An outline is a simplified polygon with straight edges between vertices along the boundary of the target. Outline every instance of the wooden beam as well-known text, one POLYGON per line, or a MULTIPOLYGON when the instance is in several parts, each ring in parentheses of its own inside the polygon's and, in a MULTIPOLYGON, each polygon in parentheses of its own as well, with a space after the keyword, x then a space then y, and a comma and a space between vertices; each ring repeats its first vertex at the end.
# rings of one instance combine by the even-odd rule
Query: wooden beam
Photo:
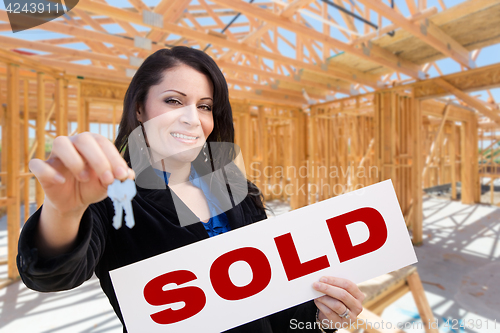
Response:
POLYGON ((0 36, 0 44, 7 45, 13 47, 23 48, 35 50, 68 56, 72 56, 81 58, 106 62, 112 64, 129 68, 138 68, 130 65, 128 60, 118 57, 106 54, 95 52, 82 51, 65 47, 62 47, 40 42, 18 39, 4 36, 0 36))
POLYGON ((462 186, 461 197, 461 202, 464 204, 471 204, 479 201, 479 182, 478 175, 479 177, 478 162, 478 140, 477 117, 474 113, 470 117, 468 121, 463 122, 460 128, 461 132, 461 182, 462 186))
MULTIPOLYGON (((182 16, 184 11, 189 4, 191 0, 161 0, 159 4, 153 9, 153 13, 162 14, 164 23, 175 23, 182 16)), ((146 34, 146 38, 148 38, 155 42, 161 42, 161 38, 166 39, 164 31, 157 29, 154 27, 146 34)), ((141 50, 139 54, 140 57, 144 57, 148 55, 148 52, 145 50, 141 50)))
MULTIPOLYGON (((458 103, 448 102, 449 108, 449 112, 447 118, 451 121, 467 121, 470 117, 475 111, 471 108, 460 105, 458 103)), ((437 118, 442 118, 445 102, 434 100, 426 100, 420 101, 422 108, 422 116, 431 116, 437 118)))
MULTIPOLYGON (((219 29, 224 29, 225 25, 216 13, 212 10, 211 6, 207 4, 204 0, 198 0, 198 2, 205 10, 209 15, 210 18, 217 24, 219 29)), ((238 41, 236 37, 233 35, 229 29, 227 29, 224 33, 230 40, 234 41, 238 41)))
POLYGON ((475 108, 478 112, 496 122, 500 124, 500 115, 496 112, 490 109, 471 96, 457 88, 443 78, 437 78, 436 83, 467 104, 471 107, 475 108))
POLYGON ((88 14, 84 11, 77 8, 75 8, 71 11, 73 12, 77 15, 80 16, 81 20, 86 24, 87 24, 96 31, 104 33, 108 33, 106 29, 105 29, 98 23, 88 14))
POLYGON ((63 78, 56 78, 56 86, 54 100, 55 98, 56 128, 56 136, 68 136, 67 117, 68 115, 65 101, 66 91, 65 87, 66 85, 63 78))
POLYGON ((389 7, 382 2, 377 0, 358 0, 363 4, 391 21, 413 35, 436 49, 445 55, 453 59, 462 65, 468 68, 475 67, 470 60, 469 52, 464 47, 442 31, 439 27, 434 24, 427 19, 419 26, 415 24, 393 9, 389 7))
POLYGON ((230 99, 241 100, 246 100, 256 104, 257 105, 265 105, 272 104, 292 107, 301 108, 305 103, 294 101, 288 100, 284 98, 268 97, 269 96, 258 95, 253 92, 247 92, 235 90, 234 89, 229 92, 230 99))
POLYGON ((267 179, 265 171, 265 167, 268 166, 268 151, 267 147, 268 143, 268 121, 266 116, 266 112, 264 106, 260 105, 258 107, 258 121, 259 127, 258 125, 259 131, 258 135, 259 141, 259 148, 258 154, 261 162, 260 166, 261 176, 259 180, 258 180, 260 185, 259 188, 265 191, 266 187, 267 179))
MULTIPOLYGON (((142 34, 135 29, 129 22, 121 20, 114 19, 114 20, 121 28, 125 30, 130 37, 137 36, 142 36, 142 34)), ((106 1, 104 0, 95 0, 102 3, 106 3, 106 1)))
MULTIPOLYGON (((340 13, 342 17, 348 28, 352 31, 357 32, 357 29, 353 21, 353 17, 349 15, 342 11, 340 11, 340 13)), ((338 6, 343 7, 344 7, 341 0, 333 0, 338 6)))
POLYGON ((412 111, 410 116, 411 124, 412 141, 411 145, 413 153, 411 175, 411 181, 412 187, 410 193, 412 200, 412 218, 410 222, 412 229, 412 241, 414 245, 421 245, 423 240, 423 206, 422 193, 423 195, 422 178, 423 159, 422 152, 422 109, 421 102, 415 98, 413 92, 412 97, 412 111))
POLYGON ((481 153, 483 156, 487 154, 489 149, 499 141, 499 139, 494 139, 496 140, 492 140, 491 144, 487 147, 481 150, 483 151, 481 153))
POLYGON ((425 162, 424 168, 422 174, 422 178, 425 178, 426 175, 429 167, 432 162, 433 159, 438 146, 441 146, 442 138, 442 134, 444 126, 447 120, 448 114, 450 109, 450 105, 448 103, 445 107, 439 128, 437 132, 431 145, 430 151, 425 162))
MULTIPOLYGON (((75 9, 70 13, 74 13, 80 16, 82 20, 96 31, 101 33, 108 34, 108 32, 88 14, 84 11, 77 8, 73 8, 75 9)), ((97 51, 106 54, 110 55, 114 55, 113 51, 110 49, 103 43, 98 40, 85 40, 82 42, 90 47, 93 52, 97 51)), ((119 46, 114 46, 118 49, 123 53, 128 55, 130 52, 126 48, 119 46)), ((76 21, 72 20, 68 22, 71 25, 76 25, 76 21)), ((102 64, 98 62, 102 67, 107 67, 107 64, 102 64)), ((127 27, 123 27, 124 29, 127 27)))
POLYGON ((450 124, 451 130, 449 152, 449 158, 451 170, 450 174, 451 178, 451 196, 452 200, 456 200, 457 196, 457 192, 456 165, 456 155, 457 139, 456 126, 454 122, 449 122, 450 124))
POLYGON ((7 274, 9 279, 17 278, 18 274, 16 263, 17 250, 17 246, 20 230, 20 181, 19 177, 20 155, 20 142, 19 85, 19 67, 14 64, 8 64, 7 79, 7 99, 6 128, 1 130, 8 130, 7 142, 2 142, 2 146, 7 149, 7 199, 11 200, 7 207, 7 251, 8 263, 7 274))
POLYGON ((406 0, 406 3, 409 10, 412 15, 416 13, 418 10, 415 4, 415 0, 406 0))
POLYGON ((424 288, 423 288, 418 272, 415 272, 407 277, 407 281, 416 304, 419 313, 422 321, 424 325, 426 333, 439 333, 438 327, 432 328, 434 327, 430 324, 436 322, 430 306, 426 297, 424 288))
POLYGON ((179 3, 179 0, 161 0, 158 4, 154 9, 153 11, 156 13, 162 14, 163 15, 168 9, 172 9, 172 6, 175 6, 178 1, 179 3))
POLYGON ((294 0, 286 6, 283 10, 280 15, 281 16, 285 18, 290 18, 300 9, 307 6, 315 0, 294 0))
POLYGON ((126 0, 139 12, 140 12, 143 10, 151 10, 148 6, 143 3, 142 0, 126 0))
MULTIPOLYGON (((396 24, 392 23, 387 25, 376 31, 362 35, 350 42, 350 44, 355 45, 360 44, 364 42, 367 42, 386 33, 394 30, 400 27, 396 25, 396 24)), ((438 13, 437 7, 432 7, 426 9, 422 11, 417 12, 406 18, 410 21, 414 23, 425 19, 433 16, 438 13)), ((367 6, 366 9, 370 10, 367 6)))
POLYGON ((475 0, 471 1, 464 1, 455 5, 455 4, 446 10, 439 13, 441 14, 432 19, 434 23, 440 26, 449 22, 466 16, 481 11, 485 10, 489 8, 498 4, 498 0, 475 0))
POLYGON ((40 70, 49 75, 56 77, 59 75, 59 72, 53 68, 49 67, 50 66, 45 66, 34 60, 33 60, 26 56, 13 52, 1 49, 0 50, 0 61, 5 63, 9 63, 16 64, 21 67, 26 68, 40 70))
POLYGON ((37 57, 32 57, 40 63, 49 66, 57 68, 66 73, 69 73, 86 78, 84 77, 91 77, 99 79, 108 80, 112 79, 112 80, 125 83, 130 82, 131 78, 125 76, 125 73, 120 71, 102 68, 93 68, 92 66, 76 64, 68 62, 41 58, 37 57))
MULTIPOLYGON (((30 174, 29 169, 30 151, 29 128, 30 130, 29 115, 29 81, 26 77, 23 81, 23 122, 22 126, 23 128, 22 139, 23 147, 21 147, 23 153, 21 171, 25 174, 30 174)), ((23 193, 18 193, 22 197, 22 201, 24 205, 24 212, 23 221, 29 220, 30 212, 30 184, 29 184, 31 177, 22 179, 23 193)))
POLYGON ((464 93, 493 88, 500 87, 500 63, 477 68, 448 75, 443 76, 439 78, 430 79, 422 81, 409 85, 414 87, 416 98, 432 98, 442 96, 449 94, 449 90, 441 84, 438 84, 441 78, 464 93))
POLYGON ((0 31, 11 31, 12 29, 10 23, 4 23, 0 24, 0 31))
MULTIPOLYGON (((260 91, 266 91, 272 93, 278 93, 292 97, 296 97, 303 100, 304 103, 308 103, 307 102, 300 91, 296 91, 288 89, 279 88, 275 89, 272 89, 271 86, 256 82, 251 82, 244 80, 232 78, 227 77, 226 80, 228 84, 237 85, 241 87, 249 87, 253 89, 253 92, 260 91)), ((314 96, 317 97, 319 96, 314 96)))
MULTIPOLYGON (((46 125, 45 112, 45 91, 44 74, 41 72, 37 72, 37 108, 36 131, 36 144, 37 142, 36 158, 43 160, 45 160, 45 129, 46 125)), ((35 181, 36 185, 36 192, 35 196, 36 198, 37 208, 43 204, 44 198, 44 194, 43 189, 39 181, 35 181)))
POLYGON ((375 138, 372 138, 365 152, 365 153, 361 159, 359 163, 358 168, 362 167, 368 155, 371 151, 375 141, 375 138))
POLYGON ((50 44, 52 45, 65 44, 77 43, 81 41, 80 39, 73 37, 68 37, 66 38, 59 38, 37 40, 39 41, 37 42, 50 44))

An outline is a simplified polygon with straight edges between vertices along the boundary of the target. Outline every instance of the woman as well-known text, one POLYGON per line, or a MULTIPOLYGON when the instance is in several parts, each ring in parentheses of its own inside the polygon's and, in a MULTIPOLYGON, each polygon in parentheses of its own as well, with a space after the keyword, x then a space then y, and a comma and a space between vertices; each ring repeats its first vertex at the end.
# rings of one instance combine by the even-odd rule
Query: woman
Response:
MULTIPOLYGON (((45 192, 44 204, 30 217, 23 228, 19 241, 18 268, 24 283, 30 288, 39 291, 58 291, 76 287, 92 276, 95 272, 119 319, 124 322, 109 275, 109 271, 188 244, 265 219, 266 215, 258 189, 251 182, 245 181, 247 187, 234 192, 248 193, 230 209, 214 210, 213 192, 226 186, 214 186, 207 188, 207 182, 195 182, 200 177, 229 163, 236 153, 230 149, 211 151, 206 147, 221 142, 234 143, 234 132, 226 82, 215 62, 203 52, 185 47, 158 50, 145 60, 132 80, 125 97, 123 114, 118 135, 114 146, 105 138, 97 134, 83 133, 70 137, 60 136, 55 139, 52 152, 47 162, 36 159, 30 160, 30 168, 41 184, 45 192), (136 223, 134 227, 114 229, 111 222, 114 215, 113 203, 107 196, 107 187, 115 180, 136 179, 137 193, 132 203, 136 223), (146 151, 136 142, 129 140, 133 133, 143 134, 146 151), (137 167, 131 161, 149 161, 150 165, 137 167)), ((354 283, 340 278, 324 277, 312 287, 326 294, 314 300, 235 328, 230 332, 277 332, 296 331, 290 324, 291 320, 315 324, 318 320, 330 327, 356 319, 362 308, 363 295, 354 283)), ((225 179, 238 172, 237 168, 229 168, 225 179)), ((219 172, 213 183, 224 184, 219 172)), ((324 330, 317 325, 313 325, 315 333, 324 330)))

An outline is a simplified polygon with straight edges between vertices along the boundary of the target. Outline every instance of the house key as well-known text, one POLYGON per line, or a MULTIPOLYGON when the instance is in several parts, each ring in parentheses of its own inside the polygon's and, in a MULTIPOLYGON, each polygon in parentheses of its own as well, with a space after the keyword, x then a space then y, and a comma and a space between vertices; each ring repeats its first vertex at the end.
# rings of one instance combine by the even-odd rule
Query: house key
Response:
POLYGON ((119 180, 115 179, 113 183, 110 186, 109 184, 107 193, 113 202, 115 213, 113 220, 113 227, 118 230, 122 225, 123 215, 123 211, 125 211, 125 220, 127 228, 132 228, 135 224, 132 206, 132 200, 136 194, 136 188, 135 183, 132 179, 128 179, 123 182, 119 180))

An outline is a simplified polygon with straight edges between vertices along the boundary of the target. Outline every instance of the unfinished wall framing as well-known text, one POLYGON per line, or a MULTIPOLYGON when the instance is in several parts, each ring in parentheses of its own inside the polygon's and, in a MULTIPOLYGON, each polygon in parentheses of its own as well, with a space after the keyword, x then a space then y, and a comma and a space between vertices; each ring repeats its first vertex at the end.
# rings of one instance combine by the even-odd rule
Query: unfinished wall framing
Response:
POLYGON ((446 183, 452 183, 453 198, 457 197, 456 183, 461 181, 461 199, 463 203, 479 202, 479 187, 477 149, 477 117, 472 110, 453 103, 445 103, 441 101, 416 98, 412 89, 401 88, 385 90, 370 94, 347 98, 317 105, 311 106, 309 145, 309 165, 313 165, 308 180, 310 190, 308 203, 312 203, 387 179, 392 180, 407 225, 413 234, 413 241, 417 244, 422 243, 422 202, 423 188, 446 183), (316 170, 329 170, 334 167, 345 171, 335 174, 320 173, 316 170), (334 191, 339 184, 340 192, 334 191))

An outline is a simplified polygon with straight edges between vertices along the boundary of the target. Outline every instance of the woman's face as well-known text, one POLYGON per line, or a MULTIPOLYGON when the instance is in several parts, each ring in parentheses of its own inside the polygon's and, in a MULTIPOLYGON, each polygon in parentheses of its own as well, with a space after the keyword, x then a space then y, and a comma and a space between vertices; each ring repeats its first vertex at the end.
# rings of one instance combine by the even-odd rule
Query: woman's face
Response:
POLYGON ((156 85, 150 87, 145 103, 145 111, 142 107, 137 114, 138 120, 143 123, 149 146, 153 155, 154 162, 165 159, 187 163, 193 161, 199 153, 207 138, 213 130, 214 124, 212 109, 213 105, 213 86, 210 80, 203 74, 184 64, 179 65, 164 72, 163 81, 156 85))

